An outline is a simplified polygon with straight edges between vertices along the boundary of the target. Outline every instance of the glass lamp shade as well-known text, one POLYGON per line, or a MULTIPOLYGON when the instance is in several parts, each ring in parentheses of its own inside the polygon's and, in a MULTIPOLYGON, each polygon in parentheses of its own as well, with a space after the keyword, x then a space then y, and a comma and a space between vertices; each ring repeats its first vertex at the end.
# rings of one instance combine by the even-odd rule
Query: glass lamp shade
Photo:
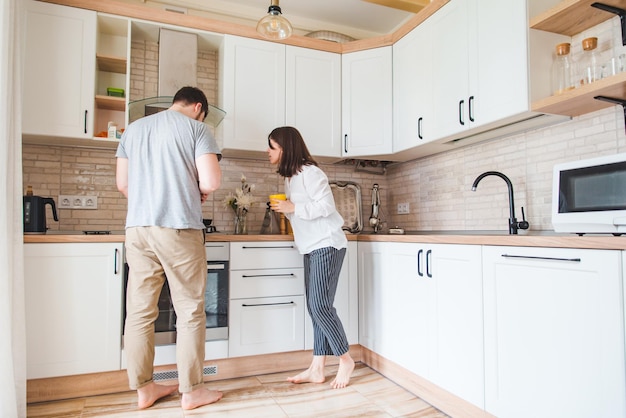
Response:
POLYGON ((291 36, 293 30, 291 25, 288 20, 282 17, 280 8, 277 6, 270 6, 267 16, 263 17, 258 23, 256 28, 257 32, 266 38, 276 40, 285 39, 291 36))

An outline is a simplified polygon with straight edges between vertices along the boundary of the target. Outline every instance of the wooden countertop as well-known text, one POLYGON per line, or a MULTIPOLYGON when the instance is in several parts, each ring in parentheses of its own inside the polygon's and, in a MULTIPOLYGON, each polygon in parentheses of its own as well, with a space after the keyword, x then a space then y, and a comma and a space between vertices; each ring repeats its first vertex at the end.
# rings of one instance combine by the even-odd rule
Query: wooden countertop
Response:
MULTIPOLYGON (((609 249, 626 250, 626 236, 596 235, 579 236, 572 234, 533 233, 529 234, 511 235, 496 233, 495 234, 468 231, 467 233, 457 234, 450 232, 440 231, 440 232, 399 235, 377 234, 369 234, 347 235, 348 241, 369 242, 393 242, 439 244, 495 245, 500 246, 558 247, 565 248, 609 249)), ((85 235, 77 232, 65 234, 61 233, 53 233, 37 235, 24 235, 24 243, 93 243, 124 242, 125 237, 122 233, 107 235, 85 235)), ((237 235, 217 233, 211 233, 206 236, 206 242, 264 242, 292 240, 293 235, 237 235)))

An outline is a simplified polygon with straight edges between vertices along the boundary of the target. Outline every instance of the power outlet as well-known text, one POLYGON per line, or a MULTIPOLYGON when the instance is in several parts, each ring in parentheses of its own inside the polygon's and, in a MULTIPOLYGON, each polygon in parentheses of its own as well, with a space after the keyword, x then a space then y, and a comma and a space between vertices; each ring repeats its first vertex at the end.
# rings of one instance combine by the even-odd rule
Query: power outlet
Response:
POLYGON ((97 196, 91 195, 59 195, 58 202, 57 206, 61 209, 97 209, 97 196))
POLYGON ((402 203, 398 203, 397 206, 397 214, 409 214, 410 212, 409 202, 404 202, 402 203))

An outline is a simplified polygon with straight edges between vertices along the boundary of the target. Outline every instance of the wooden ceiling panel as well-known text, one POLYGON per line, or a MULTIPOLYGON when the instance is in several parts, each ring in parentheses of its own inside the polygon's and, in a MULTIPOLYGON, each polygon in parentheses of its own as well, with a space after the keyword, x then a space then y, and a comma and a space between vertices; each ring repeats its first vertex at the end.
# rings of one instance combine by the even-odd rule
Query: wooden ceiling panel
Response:
POLYGON ((413 13, 417 13, 430 3, 430 0, 364 0, 364 1, 381 5, 413 13))

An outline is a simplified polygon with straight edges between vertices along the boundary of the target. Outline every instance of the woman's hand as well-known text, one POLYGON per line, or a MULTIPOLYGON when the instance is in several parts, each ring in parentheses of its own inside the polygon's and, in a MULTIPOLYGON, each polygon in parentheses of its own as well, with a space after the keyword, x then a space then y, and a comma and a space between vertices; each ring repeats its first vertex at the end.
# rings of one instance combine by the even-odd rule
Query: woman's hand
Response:
POLYGON ((270 201, 270 208, 274 211, 280 213, 293 213, 295 210, 295 205, 289 200, 276 200, 274 199, 270 201))

